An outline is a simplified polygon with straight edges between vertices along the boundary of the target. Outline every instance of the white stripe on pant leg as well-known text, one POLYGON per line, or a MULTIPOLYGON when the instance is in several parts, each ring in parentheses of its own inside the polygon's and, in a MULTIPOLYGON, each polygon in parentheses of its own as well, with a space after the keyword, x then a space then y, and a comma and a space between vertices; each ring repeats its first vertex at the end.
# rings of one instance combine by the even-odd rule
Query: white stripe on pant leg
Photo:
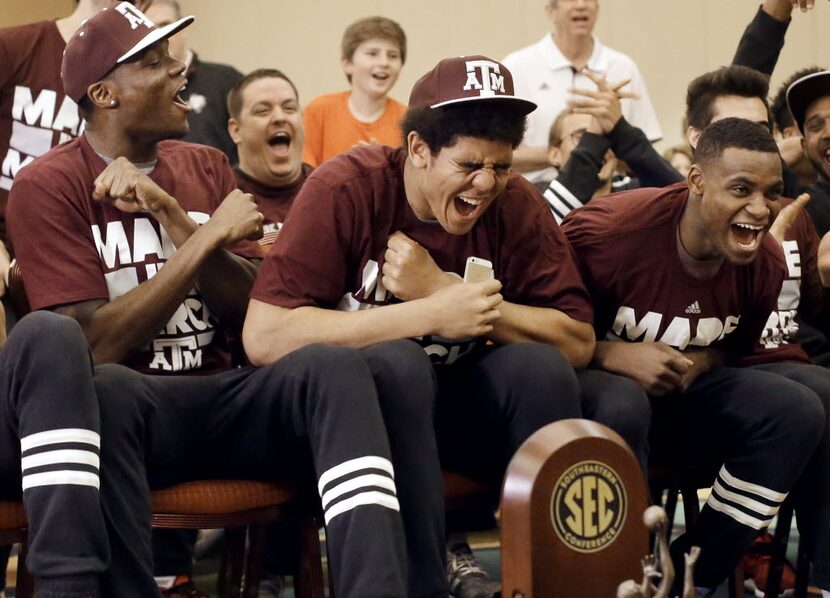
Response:
POLYGON ((336 516, 360 506, 367 505, 376 505, 396 511, 400 510, 398 499, 394 496, 378 491, 361 493, 335 504, 325 512, 325 521, 327 525, 336 516))
POLYGON ((728 484, 740 490, 758 495, 768 500, 780 503, 784 501, 788 494, 775 491, 759 485, 741 480, 730 474, 724 465, 719 472, 719 476, 728 484))
POLYGON ((363 469, 379 469, 388 473, 394 477, 394 472, 392 464, 388 459, 377 456, 365 456, 346 461, 325 471, 320 477, 318 483, 318 493, 322 496, 323 490, 328 483, 335 479, 363 469))
POLYGON ((748 527, 758 530, 765 528, 769 525, 773 518, 772 517, 763 520, 749 515, 738 509, 730 505, 724 503, 717 499, 712 493, 706 503, 709 507, 730 517, 739 523, 748 527))
POLYGON ((50 485, 76 485, 91 486, 97 489, 100 487, 99 476, 95 473, 73 470, 60 470, 58 471, 49 471, 26 475, 22 479, 22 487, 23 491, 31 488, 50 485))
POLYGON ((761 517, 774 517, 780 508, 780 504, 772 505, 766 504, 737 493, 729 491, 721 484, 719 480, 716 480, 712 490, 720 498, 736 503, 749 509, 761 517))
POLYGON ((78 443, 91 444, 100 449, 100 438, 99 434, 91 430, 76 428, 65 428, 52 430, 31 434, 20 439, 21 451, 24 452, 31 449, 50 444, 65 443, 78 443))
POLYGON ((100 468, 100 460, 98 455, 91 451, 66 449, 60 450, 48 451, 27 456, 21 459, 21 468, 24 472, 28 469, 41 466, 65 463, 72 463, 89 465, 98 469, 100 468))
POLYGON ((396 487, 393 479, 387 476, 376 474, 369 474, 353 478, 334 486, 329 490, 325 492, 321 499, 323 509, 325 509, 331 501, 349 492, 362 487, 381 487, 391 491, 394 495, 396 492, 396 487))

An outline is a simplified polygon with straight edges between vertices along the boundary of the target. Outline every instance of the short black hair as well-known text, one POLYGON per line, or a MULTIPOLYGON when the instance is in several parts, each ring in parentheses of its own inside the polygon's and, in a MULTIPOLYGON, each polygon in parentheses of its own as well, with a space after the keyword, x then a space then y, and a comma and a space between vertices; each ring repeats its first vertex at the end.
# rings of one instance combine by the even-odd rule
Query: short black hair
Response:
POLYGON ((404 141, 413 130, 425 141, 433 154, 437 154, 442 148, 454 145, 459 137, 471 137, 508 143, 515 149, 523 138, 526 125, 526 117, 522 108, 506 102, 491 99, 484 101, 459 103, 433 108, 428 106, 410 107, 405 114, 401 123, 404 141))
POLYGON ((789 108, 786 97, 788 88, 796 81, 808 75, 824 71, 826 69, 816 66, 811 66, 799 70, 794 73, 782 83, 773 99, 770 109, 771 117, 778 130, 782 132, 789 127, 795 126, 796 124, 789 108))
POLYGON ((732 148, 778 154, 778 147, 769 130, 761 124, 740 118, 729 117, 716 121, 703 130, 693 156, 694 163, 702 166, 713 161, 718 160, 726 149, 732 148))
POLYGON ((261 68, 253 71, 242 77, 229 91, 227 95, 227 105, 229 116, 237 120, 241 113, 243 101, 242 96, 244 89, 250 84, 260 79, 269 78, 284 79, 292 88, 299 102, 299 94, 295 85, 283 72, 277 69, 269 68, 261 68))
POLYGON ((709 126, 713 117, 713 106, 716 99, 721 96, 732 95, 748 98, 758 98, 762 100, 765 107, 769 110, 767 98, 769 87, 769 77, 762 73, 751 68, 739 65, 732 65, 706 73, 694 79, 688 86, 686 100, 686 118, 689 126, 702 130, 709 126))

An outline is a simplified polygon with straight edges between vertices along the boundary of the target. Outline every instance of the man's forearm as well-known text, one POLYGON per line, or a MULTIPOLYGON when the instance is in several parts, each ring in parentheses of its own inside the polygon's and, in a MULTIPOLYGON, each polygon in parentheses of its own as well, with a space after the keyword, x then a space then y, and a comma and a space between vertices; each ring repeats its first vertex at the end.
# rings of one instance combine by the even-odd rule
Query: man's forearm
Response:
POLYGON ((213 240, 197 231, 167 261, 153 277, 116 299, 85 309, 91 302, 60 307, 55 311, 79 320, 91 346, 95 363, 119 363, 151 341, 166 324, 193 288, 199 271, 207 258, 216 249, 213 240))
POLYGON ((617 157, 626 162, 634 174, 639 179, 641 187, 662 187, 682 181, 683 177, 656 151, 641 129, 633 126, 622 116, 609 135, 609 140, 612 148, 617 157))
MULTIPOLYGON (((248 297, 256 275, 256 267, 245 259, 234 255, 228 251, 217 246, 216 250, 206 257, 198 272, 195 282, 206 303, 214 314, 229 326, 238 329, 242 326, 248 302, 248 297)), ((175 207, 156 216, 176 247, 182 247, 200 227, 183 209, 175 207)))
POLYGON ((411 338, 431 333, 430 313, 423 299, 351 312, 332 310, 313 307, 302 307, 291 309, 279 307, 252 299, 249 306, 243 331, 243 343, 249 359, 257 366, 273 362, 290 352, 312 343, 322 343, 342 345, 359 348, 389 340, 411 338))
POLYGON ((488 337, 495 342, 504 344, 531 341, 546 343, 557 347, 575 368, 583 368, 590 362, 594 349, 594 331, 591 324, 575 320, 557 309, 534 307, 505 302, 498 306, 502 316, 494 322, 494 330, 488 337))
POLYGON ((752 68, 768 75, 772 74, 784 44, 785 35, 790 22, 789 15, 785 16, 788 4, 790 13, 792 8, 789 0, 766 0, 746 29, 740 40, 732 61, 732 65, 740 65, 752 68))

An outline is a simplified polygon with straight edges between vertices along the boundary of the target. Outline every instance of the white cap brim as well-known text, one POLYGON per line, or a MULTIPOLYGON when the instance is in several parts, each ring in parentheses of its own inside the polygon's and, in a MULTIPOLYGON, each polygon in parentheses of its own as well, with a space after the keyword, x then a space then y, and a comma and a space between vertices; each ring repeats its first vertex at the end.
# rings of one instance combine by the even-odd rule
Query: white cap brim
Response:
POLYGON ((173 35, 190 24, 195 20, 195 16, 188 16, 180 19, 163 27, 152 30, 148 35, 143 38, 134 46, 120 57, 116 62, 119 64, 123 63, 156 43, 173 35))

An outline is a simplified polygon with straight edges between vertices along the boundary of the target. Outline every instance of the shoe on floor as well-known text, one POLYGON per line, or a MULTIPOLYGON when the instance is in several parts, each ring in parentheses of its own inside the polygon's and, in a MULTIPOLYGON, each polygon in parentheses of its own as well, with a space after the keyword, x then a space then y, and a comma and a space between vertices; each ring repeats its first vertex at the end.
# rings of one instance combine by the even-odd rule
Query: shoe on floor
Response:
POLYGON ((194 583, 192 579, 189 575, 182 575, 177 576, 171 587, 166 589, 160 588, 161 595, 166 598, 209 598, 209 596, 198 588, 194 583))
POLYGON ((469 545, 465 542, 458 542, 448 546, 447 563, 447 571, 451 594, 456 598, 501 598, 501 584, 491 579, 479 564, 469 545))
POLYGON ((260 598, 278 598, 284 588, 284 578, 280 575, 268 575, 260 581, 257 597, 260 598))
MULTIPOLYGON (((756 538, 754 545, 750 552, 743 557, 742 566, 745 578, 745 587, 755 592, 756 597, 764 598, 767 585, 767 580, 771 564, 771 555, 764 553, 765 548, 769 547, 773 540, 770 533, 766 532, 756 538)), ((785 560, 783 565, 778 597, 793 597, 795 588, 796 574, 789 562, 785 560)))

